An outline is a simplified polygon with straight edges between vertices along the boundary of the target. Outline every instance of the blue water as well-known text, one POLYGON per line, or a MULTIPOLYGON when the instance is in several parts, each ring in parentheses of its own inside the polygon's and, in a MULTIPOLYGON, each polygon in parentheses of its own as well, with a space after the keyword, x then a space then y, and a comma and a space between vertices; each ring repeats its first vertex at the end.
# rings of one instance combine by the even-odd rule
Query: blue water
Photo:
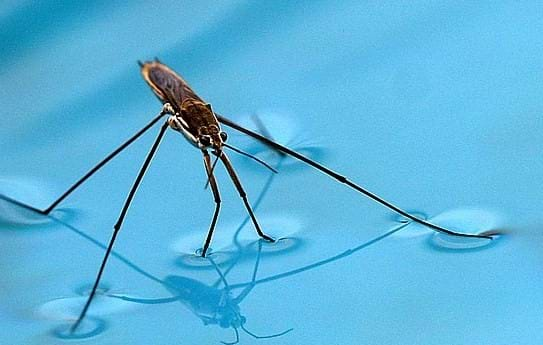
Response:
POLYGON ((214 208, 210 192, 203 189, 206 179, 200 154, 176 132, 169 131, 133 202, 104 275, 100 290, 79 330, 71 335, 67 330, 83 306, 124 199, 159 128, 155 128, 115 159, 59 206, 49 217, 40 216, 6 201, 0 201, 0 344, 217 344, 236 340, 235 327, 243 344, 541 344, 543 340, 542 238, 543 118, 543 6, 537 2, 428 2, 390 3, 350 1, 260 2, 238 1, 170 1, 123 4, 8 0, 0 3, 0 79, 1 139, 0 193, 38 207, 46 207, 88 169, 156 115, 161 106, 141 77, 136 61, 157 57, 184 76, 198 93, 219 112, 253 129, 255 114, 276 139, 324 163, 398 205, 443 226, 467 232, 499 231, 493 241, 457 239, 407 222, 386 209, 296 161, 282 157, 231 129, 228 141, 259 156, 281 171, 276 176, 248 159, 230 154, 265 231, 279 239, 277 244, 259 243, 243 205, 223 168, 216 169, 224 202, 209 260, 194 255, 203 242, 214 208), (241 328, 251 333, 278 337, 257 340, 241 328))

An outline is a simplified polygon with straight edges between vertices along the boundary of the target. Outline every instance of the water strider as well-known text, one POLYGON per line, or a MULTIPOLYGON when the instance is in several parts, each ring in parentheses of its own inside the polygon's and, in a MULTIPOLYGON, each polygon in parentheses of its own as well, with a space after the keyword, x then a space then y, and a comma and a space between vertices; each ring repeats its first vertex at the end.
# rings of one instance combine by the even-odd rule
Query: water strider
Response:
POLYGON ((221 199, 214 173, 216 163, 221 160, 241 197, 256 231, 261 238, 273 242, 273 238, 263 232, 251 207, 244 189, 224 149, 227 148, 252 158, 271 169, 266 163, 226 143, 227 135, 221 128, 221 123, 254 138, 274 149, 301 161, 320 171, 339 182, 385 206, 408 219, 426 226, 436 231, 455 236, 493 239, 491 234, 470 234, 455 232, 417 217, 390 203, 323 165, 258 133, 241 126, 230 120, 215 113, 209 104, 202 100, 178 74, 156 59, 155 61, 140 63, 141 72, 145 80, 163 104, 161 112, 145 126, 90 170, 48 207, 42 210, 16 201, 13 202, 42 214, 48 214, 63 200, 103 166, 141 136, 162 118, 168 116, 167 120, 163 122, 158 134, 134 182, 120 213, 89 297, 79 317, 70 330, 75 331, 86 313, 95 294, 114 243, 138 187, 168 128, 181 133, 196 148, 201 150, 208 179, 215 200, 215 209, 201 254, 205 256, 209 247, 220 210, 221 199), (217 157, 213 164, 211 159, 210 152, 217 157))

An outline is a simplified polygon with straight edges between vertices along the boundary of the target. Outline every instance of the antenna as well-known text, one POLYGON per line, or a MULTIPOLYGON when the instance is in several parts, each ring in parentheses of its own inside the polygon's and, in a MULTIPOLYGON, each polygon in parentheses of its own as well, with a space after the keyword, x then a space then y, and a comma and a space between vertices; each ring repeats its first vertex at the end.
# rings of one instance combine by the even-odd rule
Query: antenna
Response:
POLYGON ((293 328, 291 328, 282 332, 275 334, 270 335, 262 336, 257 335, 249 331, 241 324, 240 327, 248 334, 256 339, 261 339, 278 337, 286 334, 293 330, 293 328))
POLYGON ((254 160, 264 166, 270 170, 275 173, 278 173, 278 171, 267 163, 259 158, 241 150, 241 149, 238 148, 230 145, 226 143, 223 143, 223 147, 224 146, 240 154, 250 158, 254 160))
POLYGON ((233 328, 235 332, 236 340, 233 342, 229 342, 221 341, 222 344, 229 345, 234 345, 239 343, 239 333, 237 329, 238 328, 233 327, 233 328))
POLYGON ((208 187, 215 168, 219 159, 222 154, 222 150, 220 150, 215 159, 209 172, 208 176, 204 189, 208 189, 206 188, 208 187))

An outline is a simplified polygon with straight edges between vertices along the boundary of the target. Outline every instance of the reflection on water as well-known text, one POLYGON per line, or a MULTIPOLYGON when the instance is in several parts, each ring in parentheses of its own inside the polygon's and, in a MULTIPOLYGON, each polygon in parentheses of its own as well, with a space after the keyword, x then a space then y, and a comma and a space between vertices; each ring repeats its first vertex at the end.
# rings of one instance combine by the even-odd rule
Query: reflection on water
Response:
MULTIPOLYGON (((259 284, 273 281, 281 279, 314 269, 348 257, 372 245, 377 243, 394 234, 405 228, 405 227, 411 223, 407 223, 395 227, 384 234, 370 240, 352 248, 348 249, 341 253, 330 257, 302 267, 271 276, 259 279, 254 284, 259 284)), ((247 284, 239 284, 232 287, 242 287, 247 284)))
POLYGON ((237 262, 230 263, 226 269, 222 270, 213 259, 214 255, 201 259, 209 262, 209 266, 217 272, 218 277, 216 281, 209 285, 188 277, 176 276, 168 276, 161 283, 172 293, 173 297, 146 299, 117 294, 109 294, 108 296, 132 302, 144 304, 158 304, 175 302, 179 301, 189 309, 196 316, 202 320, 204 325, 217 325, 223 328, 234 328, 236 340, 232 342, 222 342, 226 344, 236 344, 239 340, 238 328, 256 338, 267 338, 281 336, 291 331, 293 329, 270 335, 257 335, 246 329, 245 324, 247 320, 241 313, 239 305, 257 285, 278 280, 312 270, 317 268, 348 257, 398 232, 411 223, 405 223, 392 229, 384 234, 345 251, 341 253, 305 266, 264 278, 256 279, 263 246, 274 246, 261 240, 241 248, 238 257, 247 259, 256 256, 251 281, 243 283, 229 284, 226 277, 237 262), (242 289, 235 296, 232 292, 237 289, 242 289), (217 288, 222 284, 222 289, 217 288))
MULTIPOLYGON (((240 118, 240 123, 255 123, 261 133, 267 137, 272 138, 277 142, 286 146, 316 161, 323 161, 326 152, 323 144, 319 142, 306 131, 301 130, 300 117, 287 111, 283 111, 279 112, 271 110, 260 110, 248 119, 240 118), (270 133, 274 133, 273 137, 270 133)), ((278 154, 263 144, 255 140, 245 137, 240 137, 240 140, 244 140, 248 142, 247 147, 265 161, 272 159, 278 154)), ((282 155, 284 159, 281 163, 281 174, 292 173, 303 171, 307 166, 292 158, 282 155)))
POLYGON ((247 320, 241 313, 240 304, 246 298, 256 285, 255 282, 261 257, 262 242, 260 239, 257 243, 256 257, 251 280, 251 282, 241 284, 245 286, 237 293, 233 291, 241 288, 232 288, 227 281, 227 275, 232 267, 223 272, 215 262, 212 255, 204 259, 216 270, 218 278, 213 284, 208 285, 195 279, 181 276, 167 276, 162 283, 170 292, 174 296, 163 298, 145 299, 116 294, 112 294, 108 296, 131 302, 145 304, 158 304, 176 302, 180 302, 202 321, 205 326, 212 325, 217 325, 223 328, 230 328, 234 330, 236 339, 232 342, 221 341, 225 344, 237 344, 239 340, 239 329, 251 336, 258 339, 277 337, 284 335, 293 329, 289 329, 281 332, 268 335, 258 335, 248 330, 245 324, 247 320), (222 284, 222 288, 218 287, 222 284))
MULTIPOLYGON (((171 296, 159 298, 147 298, 117 293, 103 283, 81 328, 72 335, 69 331, 70 323, 76 319, 90 290, 90 285, 80 286, 74 290, 76 297, 54 299, 39 307, 38 314, 45 318, 68 322, 53 329, 51 334, 60 339, 82 339, 96 336, 107 329, 106 315, 129 310, 131 305, 159 304, 179 302, 187 308, 207 326, 217 325, 222 328, 230 328, 234 330, 235 340, 229 342, 221 341, 225 344, 236 344, 239 340, 239 330, 257 339, 283 336, 293 329, 266 335, 257 335, 246 327, 247 318, 242 313, 240 305, 257 285, 279 280, 306 272, 339 260, 345 259, 386 238, 416 225, 398 218, 399 225, 382 235, 335 255, 308 265, 259 279, 257 275, 262 256, 271 255, 285 255, 300 248, 303 242, 297 238, 281 238, 275 244, 259 240, 255 242, 246 243, 239 239, 239 233, 249 220, 248 217, 238 228, 232 242, 232 249, 225 252, 212 252, 206 259, 193 254, 184 256, 176 261, 184 267, 194 269, 213 269, 217 274, 217 279, 209 284, 196 279, 178 275, 170 275, 163 279, 159 278, 133 263, 128 259, 113 250, 112 255, 140 274, 164 287, 170 292, 171 296), (236 265, 254 259, 254 266, 250 281, 239 283, 229 284, 227 277, 236 265)), ((483 227, 491 227, 499 223, 491 213, 480 210, 455 210, 435 217, 435 221, 443 224, 460 222, 463 226, 470 226, 476 229, 483 227)), ((472 243, 468 244, 459 241, 453 242, 457 237, 438 234, 434 235, 432 230, 432 244, 439 240, 443 248, 479 248, 472 243)), ((52 216, 47 216, 49 220, 63 225, 87 240, 105 250, 104 245, 84 232, 63 221, 52 216)), ((270 186, 274 175, 272 173, 255 204, 255 210, 270 186)))
MULTIPOLYGON (((305 266, 271 276, 258 279, 257 274, 260 265, 263 248, 275 245, 261 240, 240 247, 235 260, 225 264, 226 268, 222 269, 214 260, 216 253, 212 253, 209 257, 199 259, 208 262, 207 266, 201 265, 202 268, 212 267, 216 272, 218 277, 214 282, 207 284, 192 278, 175 275, 168 276, 164 279, 160 279, 136 265, 116 252, 111 253, 132 269, 166 288, 173 296, 158 298, 146 298, 112 292, 108 287, 100 286, 100 292, 88 313, 92 316, 84 328, 71 335, 67 331, 69 326, 65 325, 60 326, 53 331, 54 336, 65 339, 73 338, 78 339, 95 336, 106 329, 105 322, 96 317, 103 317, 111 313, 128 309, 126 303, 149 304, 160 304, 176 302, 180 302, 202 321, 205 326, 212 325, 217 325, 223 328, 231 328, 235 331, 236 340, 227 344, 237 343, 239 339, 238 328, 257 339, 281 336, 291 331, 292 329, 269 335, 258 335, 246 328, 246 316, 241 314, 240 304, 257 285, 278 280, 314 269, 348 257, 392 235, 405 228, 410 222, 396 227, 384 234, 345 251, 341 253, 305 266), (227 276, 239 261, 247 261, 251 259, 255 260, 251 280, 247 282, 231 284, 227 282, 227 276), (115 300, 122 301, 123 303, 114 302, 115 300), (235 294, 235 290, 242 290, 235 294)), ((83 296, 55 300, 47 303, 40 308, 40 313, 56 319, 75 320, 82 306, 89 291, 90 286, 86 285, 76 289, 76 293, 83 296)), ((85 238, 90 239, 101 247, 106 247, 85 234, 85 238)), ((78 234, 83 235, 82 231, 78 230, 78 234)))
MULTIPOLYGON (((51 218, 45 215, 38 209, 16 200, 3 194, 0 194, 0 225, 5 225, 6 229, 29 230, 38 229, 41 231, 54 224, 51 218)), ((69 222, 76 217, 77 211, 74 209, 61 208, 53 211, 54 216, 59 220, 66 222, 69 222)))
MULTIPOLYGON (((217 325, 222 328, 233 328, 236 340, 224 344, 234 344, 239 342, 239 330, 257 339, 283 336, 293 329, 265 335, 259 335, 246 328, 247 317, 242 314, 240 304, 253 290, 258 284, 277 280, 304 272, 349 256, 395 233, 410 223, 403 223, 385 234, 342 253, 300 268, 260 279, 257 276, 262 256, 273 255, 285 255, 301 247, 303 241, 294 237, 281 238, 275 243, 271 243, 259 241, 246 243, 240 239, 240 233, 249 221, 249 216, 238 227, 232 240, 232 250, 212 252, 206 259, 193 254, 181 256, 178 260, 182 267, 214 269, 218 277, 215 281, 207 284, 196 279, 177 275, 170 275, 162 280, 113 250, 112 255, 137 272, 166 288, 172 296, 160 298, 145 298, 116 293, 106 286, 102 284, 89 311, 89 316, 75 334, 69 333, 69 324, 62 324, 51 331, 54 336, 63 339, 81 339, 95 336, 106 330, 106 322, 104 318, 109 314, 128 310, 130 304, 158 304, 180 302, 202 321, 205 326, 217 325), (227 277, 234 267, 250 260, 254 260, 254 266, 251 278, 248 282, 230 284, 227 277)), ((77 297, 59 298, 50 301, 39 307, 38 314, 45 318, 73 322, 77 317, 91 288, 86 285, 75 289, 77 297)), ((105 250, 104 245, 84 232, 65 222, 52 216, 43 217, 63 225, 80 236, 105 250)), ((254 205, 256 210, 269 189, 275 175, 271 173, 254 205)), ((284 156, 281 156, 277 164, 279 169, 284 156)), ((278 224, 290 224, 279 220, 278 224)), ((20 208, 20 204, 14 207, 20 208)))

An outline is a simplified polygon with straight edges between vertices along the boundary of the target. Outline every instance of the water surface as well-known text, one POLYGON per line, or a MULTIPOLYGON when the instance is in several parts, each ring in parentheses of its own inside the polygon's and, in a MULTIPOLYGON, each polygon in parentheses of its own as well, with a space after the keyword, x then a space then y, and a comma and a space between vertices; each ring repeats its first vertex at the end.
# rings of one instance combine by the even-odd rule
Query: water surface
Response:
POLYGON ((257 115, 275 139, 319 160, 387 199, 431 221, 467 232, 499 231, 495 241, 453 239, 406 221, 327 177, 229 130, 229 141, 261 157, 281 171, 275 175, 243 157, 231 155, 264 229, 281 241, 272 245, 259 242, 236 192, 223 169, 216 169, 224 202, 209 260, 194 255, 202 244, 214 207, 210 192, 203 189, 206 178, 200 153, 175 132, 168 132, 128 214, 97 297, 79 331, 71 335, 67 330, 85 301, 121 206, 158 129, 150 131, 66 200, 47 218, 0 199, 0 267, 4 273, 0 289, 0 344, 211 344, 236 341, 236 329, 242 344, 540 344, 543 340, 541 313, 543 307, 541 238, 543 201, 540 184, 542 179, 543 47, 542 6, 536 3, 506 2, 377 4, 364 4, 357 1, 253 2, 242 1, 190 2, 171 1, 112 5, 107 3, 8 2, 0 6, 1 68, 0 75, 1 140, 0 193, 40 208, 46 207, 83 173, 151 119, 161 107, 140 76, 136 61, 157 57, 181 73, 218 112, 255 129, 252 116, 257 115), (269 339, 256 339, 252 335, 280 335, 269 339))

